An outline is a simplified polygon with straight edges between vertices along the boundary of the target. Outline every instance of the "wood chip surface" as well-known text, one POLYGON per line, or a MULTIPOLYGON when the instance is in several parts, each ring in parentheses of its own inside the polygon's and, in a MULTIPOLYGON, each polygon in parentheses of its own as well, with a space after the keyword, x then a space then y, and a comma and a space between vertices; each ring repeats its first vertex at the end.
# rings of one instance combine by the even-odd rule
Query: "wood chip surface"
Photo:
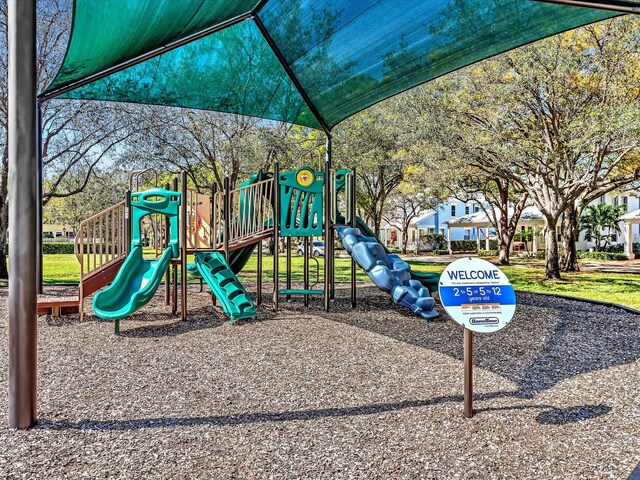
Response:
MULTIPOLYGON (((0 425, 0 478, 293 479, 626 479, 640 462, 640 317, 617 309, 535 295, 519 294, 516 317, 508 327, 493 335, 475 335, 475 418, 462 417, 462 330, 445 316, 428 324, 392 303, 387 295, 366 284, 358 284, 358 308, 350 309, 348 285, 339 286, 332 312, 324 313, 320 296, 305 308, 300 297, 288 304, 282 299, 280 312, 274 314, 267 290, 257 320, 231 325, 197 284, 189 285, 189 321, 180 322, 163 303, 163 288, 148 306, 121 324, 121 336, 115 336, 112 323, 100 321, 89 312, 83 324, 76 316, 39 319, 39 423, 35 429, 17 432, 0 425)), ((7 416, 7 290, 1 289, 0 378, 5 395, 0 396, 0 418, 7 416)), ((48 288, 50 294, 73 295, 72 288, 48 288)))

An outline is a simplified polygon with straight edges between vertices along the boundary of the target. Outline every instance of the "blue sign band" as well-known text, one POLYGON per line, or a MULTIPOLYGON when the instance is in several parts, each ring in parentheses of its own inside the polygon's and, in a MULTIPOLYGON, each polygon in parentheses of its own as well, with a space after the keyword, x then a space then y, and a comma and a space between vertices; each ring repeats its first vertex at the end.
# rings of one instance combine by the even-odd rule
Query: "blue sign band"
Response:
POLYGON ((439 290, 441 301, 444 306, 460 306, 464 304, 480 304, 491 303, 505 305, 516 305, 516 300, 515 291, 511 285, 489 286, 441 286, 439 290))

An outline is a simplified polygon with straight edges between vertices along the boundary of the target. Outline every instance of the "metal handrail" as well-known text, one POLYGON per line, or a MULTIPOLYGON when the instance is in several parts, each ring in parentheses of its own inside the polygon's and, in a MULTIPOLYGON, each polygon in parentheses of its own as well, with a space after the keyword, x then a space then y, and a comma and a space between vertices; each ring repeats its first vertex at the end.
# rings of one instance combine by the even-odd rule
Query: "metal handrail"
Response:
MULTIPOLYGON (((133 179, 135 178, 137 183, 139 181, 139 177, 149 172, 153 172, 155 177, 155 186, 158 187, 158 175, 157 171, 153 168, 148 168, 144 169, 131 171, 129 175, 129 190, 133 192, 133 179)), ((138 186, 136 183, 136 187, 138 186)))

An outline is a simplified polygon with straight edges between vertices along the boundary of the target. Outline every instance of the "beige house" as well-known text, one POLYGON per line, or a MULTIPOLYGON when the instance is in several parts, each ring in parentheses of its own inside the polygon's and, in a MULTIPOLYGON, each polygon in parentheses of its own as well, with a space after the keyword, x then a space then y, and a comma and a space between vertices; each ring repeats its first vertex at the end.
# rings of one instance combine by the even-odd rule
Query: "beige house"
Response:
POLYGON ((43 224, 42 228, 43 236, 45 237, 45 241, 68 241, 73 240, 75 236, 75 232, 73 226, 69 225, 59 224, 43 224))

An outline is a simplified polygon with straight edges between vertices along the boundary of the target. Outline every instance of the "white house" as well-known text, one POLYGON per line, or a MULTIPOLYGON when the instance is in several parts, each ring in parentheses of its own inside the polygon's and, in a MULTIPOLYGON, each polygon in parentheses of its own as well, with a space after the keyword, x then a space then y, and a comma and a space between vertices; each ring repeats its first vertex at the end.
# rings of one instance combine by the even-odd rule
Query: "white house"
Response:
MULTIPOLYGON (((604 203, 615 205, 627 205, 627 213, 621 217, 619 225, 621 233, 616 234, 611 244, 624 244, 626 253, 631 257, 632 250, 628 246, 635 242, 640 242, 640 197, 628 195, 604 195, 591 204, 604 203)), ((491 235, 491 223, 483 210, 478 212, 451 219, 446 222, 449 233, 447 237, 453 239, 457 238, 456 232, 467 232, 471 229, 477 232, 471 238, 477 239, 479 248, 488 249, 489 239, 491 235), (482 239, 485 239, 484 246, 482 246, 482 239)), ((539 248, 543 248, 545 241, 542 232, 545 222, 543 216, 535 206, 529 206, 524 209, 518 224, 518 230, 524 230, 531 227, 534 232, 532 249, 534 253, 539 248)), ((585 234, 581 232, 575 248, 585 251, 595 247, 595 242, 585 240, 585 234)), ((562 231, 558 224, 556 234, 560 242, 562 231)), ((519 242, 515 242, 511 247, 517 250, 520 246, 519 242)))
MULTIPOLYGON (((476 202, 469 202, 465 203, 452 199, 450 201, 440 204, 434 209, 419 213, 410 224, 408 233, 409 237, 408 249, 415 250, 416 244, 416 240, 427 234, 434 233, 439 233, 445 235, 445 241, 449 240, 449 233, 446 227, 446 222, 456 217, 481 211, 480 205, 476 202)), ((402 236, 400 226, 402 221, 398 219, 391 219, 382 223, 380 235, 381 239, 386 245, 400 247, 402 236)), ((451 230, 451 240, 476 240, 477 231, 472 228, 451 230)))

